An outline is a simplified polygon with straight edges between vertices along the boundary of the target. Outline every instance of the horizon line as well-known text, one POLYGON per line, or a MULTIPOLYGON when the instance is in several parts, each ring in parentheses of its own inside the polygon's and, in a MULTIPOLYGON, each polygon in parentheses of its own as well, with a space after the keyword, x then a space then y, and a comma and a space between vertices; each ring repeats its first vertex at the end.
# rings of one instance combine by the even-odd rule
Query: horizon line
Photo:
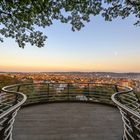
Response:
POLYGON ((36 71, 31 71, 33 72, 29 71, 30 72, 24 71, 0 71, 0 73, 114 73, 118 74, 125 73, 123 74, 131 73, 140 74, 140 72, 120 72, 106 71, 47 71, 49 72, 45 71, 41 71, 43 72, 39 71, 38 72, 36 71))

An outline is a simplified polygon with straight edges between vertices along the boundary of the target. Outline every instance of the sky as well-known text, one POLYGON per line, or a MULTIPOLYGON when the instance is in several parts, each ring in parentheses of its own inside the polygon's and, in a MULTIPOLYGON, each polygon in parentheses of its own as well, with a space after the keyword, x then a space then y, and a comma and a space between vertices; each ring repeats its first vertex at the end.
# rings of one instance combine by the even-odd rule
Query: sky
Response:
POLYGON ((135 22, 135 17, 130 17, 124 20, 118 18, 111 22, 107 22, 103 20, 100 16, 91 18, 91 22, 87 23, 84 28, 79 31, 73 32, 71 30, 71 25, 59 23, 58 21, 54 21, 53 25, 44 29, 43 30, 44 34, 48 36, 48 37, 43 48, 38 48, 35 46, 31 46, 27 44, 24 49, 18 47, 15 41, 11 39, 5 39, 4 43, 0 43, 0 71, 17 72, 15 71, 24 72, 57 72, 62 71, 66 72, 68 71, 97 72, 140 72, 140 28, 133 25, 135 22))

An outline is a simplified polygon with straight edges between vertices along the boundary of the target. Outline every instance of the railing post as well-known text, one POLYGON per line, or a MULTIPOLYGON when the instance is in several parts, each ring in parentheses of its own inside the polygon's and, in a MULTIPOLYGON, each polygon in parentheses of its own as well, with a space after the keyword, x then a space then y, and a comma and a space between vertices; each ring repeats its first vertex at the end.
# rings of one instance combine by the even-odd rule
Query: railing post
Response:
POLYGON ((49 102, 49 98, 50 92, 49 94, 50 90, 50 84, 48 82, 48 100, 49 102))
POLYGON ((88 101, 89 99, 90 89, 89 82, 88 85, 88 101))
POLYGON ((69 88, 69 82, 67 85, 68 92, 67 90, 68 98, 69 101, 69 97, 70 91, 69 90, 70 86, 69 88))
POLYGON ((17 90, 18 93, 20 89, 20 85, 18 85, 17 90))
MULTIPOLYGON (((119 92, 118 85, 114 85, 115 89, 115 92, 119 92)), ((121 103, 122 103, 121 98, 119 98, 118 94, 117 96, 117 100, 121 103)))
MULTIPOLYGON (((19 94, 16 94, 15 101, 14 105, 15 104, 18 103, 19 94)), ((20 90, 20 85, 18 85, 17 88, 16 92, 19 92, 20 90)))
POLYGON ((119 92, 118 87, 119 86, 115 84, 115 91, 118 92, 119 92))

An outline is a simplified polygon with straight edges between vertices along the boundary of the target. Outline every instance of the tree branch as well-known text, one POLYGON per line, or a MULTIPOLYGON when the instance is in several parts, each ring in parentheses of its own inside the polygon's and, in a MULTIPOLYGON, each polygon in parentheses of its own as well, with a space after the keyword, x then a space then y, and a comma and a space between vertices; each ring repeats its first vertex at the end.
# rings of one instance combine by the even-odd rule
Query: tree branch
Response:
POLYGON ((136 6, 140 6, 140 1, 138 2, 137 0, 133 1, 135 0, 127 0, 131 5, 136 6))
POLYGON ((1 9, 0 11, 0 15, 1 13, 11 16, 11 14, 3 11, 1 9))

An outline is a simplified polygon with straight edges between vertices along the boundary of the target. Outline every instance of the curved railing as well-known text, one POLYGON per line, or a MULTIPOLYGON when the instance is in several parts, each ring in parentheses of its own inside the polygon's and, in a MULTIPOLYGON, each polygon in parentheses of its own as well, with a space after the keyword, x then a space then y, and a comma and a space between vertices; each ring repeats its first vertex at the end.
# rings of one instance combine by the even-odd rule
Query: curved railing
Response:
POLYGON ((95 102, 102 103, 106 104, 113 105, 113 103, 110 96, 116 92, 116 86, 111 84, 92 83, 38 83, 36 84, 21 84, 23 85, 18 84, 13 87, 10 90, 16 91, 18 88, 18 91, 26 95, 27 96, 27 100, 24 104, 24 106, 34 104, 41 103, 56 102, 60 102, 64 101, 67 102, 71 101, 89 102, 95 102))
POLYGON ((4 88, 3 88, 2 92, 0 94, 0 140, 12 140, 12 133, 13 125, 17 112, 21 106, 26 100, 26 96, 22 93, 18 92, 18 88, 17 91, 12 91, 12 88, 16 88, 13 86, 8 86, 4 88))
POLYGON ((112 95, 112 99, 115 104, 116 104, 119 109, 122 116, 122 118, 124 125, 124 131, 123 140, 140 140, 140 102, 136 94, 134 93, 132 88, 128 87, 126 87, 126 91, 121 91, 116 93, 112 95))
MULTIPOLYGON (((114 105, 117 104, 117 105, 121 111, 122 116, 124 123, 124 140, 129 140, 130 138, 134 138, 131 140, 139 140, 135 138, 139 138, 139 134, 134 131, 133 127, 134 126, 139 128, 135 130, 139 132, 140 123, 139 116, 139 103, 135 95, 134 96, 135 102, 127 106, 126 103, 128 99, 127 96, 131 95, 129 93, 134 94, 132 90, 132 89, 116 85, 111 84, 91 83, 39 83, 35 84, 19 84, 5 87, 0 95, 0 99, 2 99, 1 106, 2 111, 0 115, 0 123, 3 125, 0 125, 0 139, 9 140, 12 136, 12 128, 15 116, 17 112, 17 111, 24 102, 24 106, 43 103, 58 102, 83 102, 98 103, 110 105, 114 105), (138 106, 132 111, 134 103, 138 106), (131 121, 131 122, 132 123, 128 122, 132 117, 135 122, 131 121), (130 136, 132 133, 132 137, 127 135, 129 135, 127 131, 129 131, 130 136), (25 103, 26 95, 27 96, 27 100, 25 103), (4 121, 6 117, 7 121, 4 122, 4 121), (113 100, 112 102, 111 97, 111 95, 113 100), (121 97, 125 97, 126 96, 126 99, 121 97), (130 124, 133 125, 133 126, 130 126, 130 124), (131 130, 133 131, 131 133, 130 130, 131 130), (125 115, 128 114, 130 115, 125 115)), ((132 100, 134 99, 131 96, 132 100)))

